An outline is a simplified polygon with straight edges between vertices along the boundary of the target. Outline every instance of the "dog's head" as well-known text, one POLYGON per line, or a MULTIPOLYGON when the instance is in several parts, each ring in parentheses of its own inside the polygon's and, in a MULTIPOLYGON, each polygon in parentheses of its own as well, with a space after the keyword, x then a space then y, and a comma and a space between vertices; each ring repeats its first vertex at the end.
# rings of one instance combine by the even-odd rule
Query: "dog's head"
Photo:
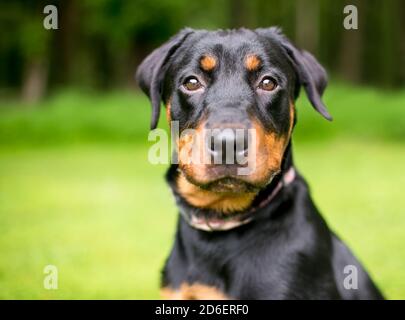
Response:
POLYGON ((230 193, 252 192, 265 187, 280 170, 284 152, 289 142, 295 121, 295 111, 294 102, 302 86, 305 90, 309 100, 314 108, 327 119, 332 119, 321 100, 321 96, 327 84, 326 72, 310 53, 298 50, 276 27, 252 30, 244 29, 212 32, 201 30, 184 29, 148 56, 138 68, 136 77, 141 89, 151 98, 152 108, 152 130, 156 127, 160 111, 160 104, 162 99, 167 109, 167 117, 169 121, 178 121, 181 135, 177 142, 179 147, 179 167, 188 181, 206 190, 230 193), (191 150, 199 150, 198 161, 190 161, 191 150), (247 163, 251 169, 241 175, 239 169, 246 167, 247 163), (237 161, 238 156, 245 156, 247 161, 241 163, 237 161))

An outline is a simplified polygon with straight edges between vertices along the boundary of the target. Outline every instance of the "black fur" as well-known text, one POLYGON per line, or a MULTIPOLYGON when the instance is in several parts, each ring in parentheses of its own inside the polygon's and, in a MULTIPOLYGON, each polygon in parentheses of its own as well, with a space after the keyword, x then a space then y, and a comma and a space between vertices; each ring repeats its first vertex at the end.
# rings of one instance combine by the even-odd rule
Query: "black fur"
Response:
MULTIPOLYGON (((232 298, 245 299, 382 299, 383 297, 366 272, 350 251, 327 226, 311 199, 307 184, 299 174, 292 183, 282 189, 270 203, 256 212, 252 222, 229 231, 207 232, 191 228, 180 215, 175 243, 163 272, 162 286, 176 289, 183 283, 200 283, 216 287, 232 298), (355 265, 358 270, 358 290, 348 290, 343 287, 345 265, 355 265)), ((267 129, 284 135, 289 129, 289 102, 296 99, 302 85, 314 108, 327 119, 332 119, 321 100, 327 81, 325 71, 310 53, 296 49, 276 28, 252 30, 210 31, 185 29, 147 57, 138 69, 137 79, 141 87, 151 99, 153 108, 151 128, 156 127, 161 101, 171 99, 171 118, 180 121, 180 129, 196 127, 203 114, 209 114, 208 119, 231 118, 236 121, 253 113, 267 129), (275 95, 258 98, 253 94, 252 87, 260 74, 269 69, 280 84, 280 88, 275 95), (199 75, 211 88, 201 96, 188 96, 178 88, 189 73, 199 75), (198 58, 204 53, 212 53, 219 58, 220 71, 210 74, 199 69, 198 58), (256 72, 247 73, 239 59, 251 51, 262 57, 263 67, 256 72)), ((253 205, 271 193, 283 173, 293 165, 291 141, 285 151, 280 175, 260 191, 253 205)), ((176 192, 175 181, 178 173, 176 165, 172 165, 167 176, 180 210, 196 210, 176 192)), ((216 213, 197 209, 207 215, 216 213)))

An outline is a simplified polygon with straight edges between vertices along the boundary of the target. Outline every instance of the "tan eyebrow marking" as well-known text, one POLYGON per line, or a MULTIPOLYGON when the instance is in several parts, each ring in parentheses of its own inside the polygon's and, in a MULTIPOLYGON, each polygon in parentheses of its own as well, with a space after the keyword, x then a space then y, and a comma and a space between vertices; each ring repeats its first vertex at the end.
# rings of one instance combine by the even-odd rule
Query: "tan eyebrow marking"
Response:
POLYGON ((200 65, 203 70, 208 71, 212 71, 216 66, 217 62, 216 58, 211 55, 205 55, 201 58, 200 63, 200 65))
POLYGON ((250 71, 254 71, 258 69, 261 63, 261 62, 260 58, 256 55, 252 54, 250 54, 246 56, 245 63, 245 67, 250 71))

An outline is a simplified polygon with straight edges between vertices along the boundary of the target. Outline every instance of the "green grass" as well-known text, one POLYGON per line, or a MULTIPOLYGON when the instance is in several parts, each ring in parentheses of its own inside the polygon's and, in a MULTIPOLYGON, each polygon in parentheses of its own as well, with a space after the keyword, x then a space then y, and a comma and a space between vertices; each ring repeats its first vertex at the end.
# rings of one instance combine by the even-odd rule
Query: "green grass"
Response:
POLYGON ((143 143, 149 127, 149 117, 151 109, 145 97, 139 94, 123 91, 107 94, 85 93, 78 91, 63 91, 51 97, 39 105, 29 106, 15 102, 4 102, 0 104, 4 108, 0 108, 0 145, 49 145, 72 144, 87 142, 128 142, 139 141, 143 143))
POLYGON ((310 185, 311 191, 316 203, 332 229, 347 243, 357 256, 365 265, 388 298, 395 299, 405 299, 405 216, 403 190, 405 186, 405 177, 403 173, 405 154, 405 144, 369 143, 344 139, 322 144, 298 144, 295 151, 296 163, 310 185))
POLYGON ((159 269, 169 249, 171 236, 175 228, 176 211, 168 189, 162 179, 164 167, 155 167, 147 163, 147 150, 134 145, 124 147, 104 146, 91 146, 24 150, 1 152, 0 163, 0 246, 0 298, 156 298, 159 269), (47 291, 42 287, 44 265, 55 264, 59 269, 59 290, 47 291))
MULTIPOLYGON (((52 96, 44 102, 37 106, 27 106, 17 102, 0 101, 0 145, 53 145, 70 144, 86 142, 137 142, 144 143, 146 133, 149 127, 151 109, 146 97, 133 92, 122 91, 106 94, 86 93, 75 90, 68 91, 65 90, 52 96)), ((327 122, 311 108, 303 91, 297 105, 299 124, 296 137, 302 140, 318 140, 344 136, 350 138, 389 140, 393 141, 405 139, 405 90, 392 92, 382 92, 369 88, 354 88, 338 84, 332 84, 326 91, 324 100, 334 118, 334 123, 327 122)), ((164 112, 162 111, 160 125, 166 129, 164 112)))
MULTIPOLYGON (((148 143, 147 138, 150 109, 146 98, 130 92, 102 94, 81 93, 77 91, 65 91, 51 97, 41 105, 29 107, 16 102, 1 102, 0 121, 0 298, 43 299, 72 298, 132 298, 139 299, 158 298, 159 271, 171 247, 177 214, 173 199, 163 177, 166 166, 155 166, 147 162, 148 143), (59 268, 59 289, 54 291, 43 289, 44 267, 51 264, 59 268)), ((336 121, 330 123, 324 120, 301 98, 297 105, 299 120, 294 136, 295 162, 310 184, 315 200, 329 224, 350 246, 371 273, 388 298, 405 300, 405 200, 402 194, 405 184, 404 168, 405 150, 405 91, 381 93, 369 88, 351 88, 335 84, 327 92, 325 100, 336 121)))
MULTIPOLYGON (((73 298, 131 298, 158 298, 159 271, 170 248, 175 228, 176 211, 173 199, 163 179, 164 166, 153 166, 147 162, 147 149, 134 145, 91 145, 17 150, 3 150, 0 157, 0 298, 73 298), (59 290, 51 291, 43 289, 43 267, 49 264, 59 267, 59 290)), ((402 171, 405 147, 397 144, 378 144, 349 143, 345 140, 321 144, 299 144, 296 149, 296 163, 310 183, 316 201, 331 227, 345 240, 364 263, 389 298, 405 298, 405 232, 404 200, 402 191, 405 181, 402 171)))

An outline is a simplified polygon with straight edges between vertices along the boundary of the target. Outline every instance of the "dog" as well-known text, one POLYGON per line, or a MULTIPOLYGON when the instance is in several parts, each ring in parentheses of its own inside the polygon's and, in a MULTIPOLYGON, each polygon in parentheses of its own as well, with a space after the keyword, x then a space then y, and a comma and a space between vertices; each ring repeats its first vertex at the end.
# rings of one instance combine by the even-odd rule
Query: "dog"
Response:
POLYGON ((174 245, 162 272, 161 292, 164 299, 383 299, 382 295, 365 270, 348 248, 329 228, 311 199, 308 186, 293 164, 291 137, 297 120, 295 102, 302 87, 314 109, 328 120, 333 120, 321 99, 327 84, 326 71, 311 54, 295 47, 277 26, 252 30, 246 29, 212 31, 184 29, 146 57, 137 69, 136 79, 140 87, 150 99, 152 107, 151 130, 157 127, 162 101, 165 105, 168 122, 177 121, 181 133, 191 129, 195 135, 183 134, 176 142, 178 163, 170 166, 166 178, 171 188, 180 212, 174 245), (240 175, 240 169, 247 169, 246 164, 224 162, 226 156, 247 155, 251 149, 255 157, 245 156, 253 169, 240 175), (212 161, 207 163, 189 161, 191 143, 200 153, 200 158, 212 161), (222 153, 215 150, 216 145, 229 145, 238 145, 222 153), (249 144, 250 131, 254 132, 254 143, 247 148, 242 142, 249 144), (215 132, 205 139, 205 130, 215 132))

